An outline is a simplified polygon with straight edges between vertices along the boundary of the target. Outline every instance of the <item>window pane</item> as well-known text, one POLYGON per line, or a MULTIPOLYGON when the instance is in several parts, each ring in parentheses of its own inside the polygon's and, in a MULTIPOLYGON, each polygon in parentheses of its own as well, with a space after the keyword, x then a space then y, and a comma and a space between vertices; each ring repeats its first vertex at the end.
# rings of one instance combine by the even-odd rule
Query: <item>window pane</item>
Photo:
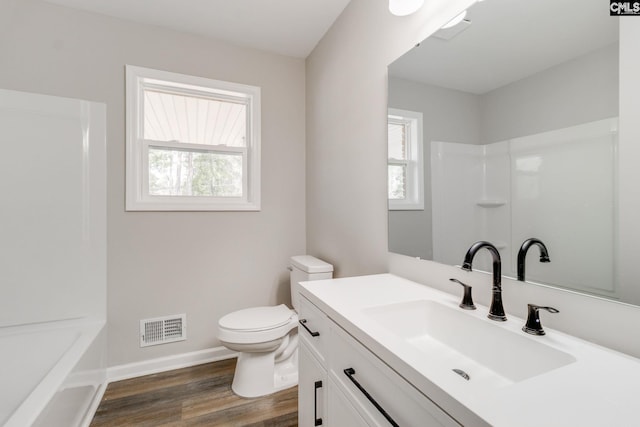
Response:
POLYGON ((388 187, 389 199, 396 200, 404 200, 406 197, 406 166, 402 165, 388 165, 388 187))
POLYGON ((149 194, 157 196, 179 196, 242 197, 243 181, 243 159, 241 153, 217 153, 176 150, 156 147, 149 147, 149 194))
POLYGON ((389 158, 407 160, 406 139, 406 126, 401 123, 388 123, 388 154, 389 158))
POLYGON ((143 138, 148 140, 163 141, 174 141, 185 143, 242 147, 246 146, 246 120, 247 108, 245 104, 178 94, 167 93, 155 90, 144 89, 144 121, 143 138))

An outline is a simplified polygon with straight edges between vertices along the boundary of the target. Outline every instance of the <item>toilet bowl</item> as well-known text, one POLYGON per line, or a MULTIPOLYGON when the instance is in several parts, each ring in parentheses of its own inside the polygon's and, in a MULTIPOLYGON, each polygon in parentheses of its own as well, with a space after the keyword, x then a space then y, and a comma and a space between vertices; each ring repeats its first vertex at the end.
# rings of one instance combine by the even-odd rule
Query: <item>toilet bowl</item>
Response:
MULTIPOLYGON (((233 392, 242 397, 256 397, 265 395, 297 385, 298 381, 298 330, 298 317, 296 311, 282 304, 276 306, 256 307, 239 310, 223 316, 218 323, 218 338, 224 346, 239 353, 232 386, 233 392)), ((297 307, 297 288, 300 281, 327 279, 332 277, 333 266, 311 256, 296 256, 291 258, 290 277, 293 307, 297 307)))
POLYGON ((232 386, 233 391, 237 394, 244 397, 257 397, 275 392, 297 384, 297 314, 285 305, 270 307, 258 307, 245 309, 228 314, 220 319, 218 336, 223 345, 232 350, 239 352, 238 360, 232 386))

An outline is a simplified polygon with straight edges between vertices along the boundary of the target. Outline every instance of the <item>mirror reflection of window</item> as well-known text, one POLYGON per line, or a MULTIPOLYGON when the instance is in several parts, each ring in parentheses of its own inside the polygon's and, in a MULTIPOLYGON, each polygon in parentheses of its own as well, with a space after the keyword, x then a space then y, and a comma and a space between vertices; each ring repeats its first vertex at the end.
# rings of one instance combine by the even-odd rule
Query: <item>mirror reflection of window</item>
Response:
POLYGON ((422 136, 422 113, 404 110, 389 109, 388 120, 388 190, 389 208, 395 210, 424 210, 423 173, 422 136))
POLYGON ((406 188, 406 173, 408 165, 407 153, 408 154, 407 140, 410 130, 410 124, 406 121, 393 117, 389 117, 388 126, 388 148, 389 152, 388 167, 389 200, 405 200, 407 195, 406 188))

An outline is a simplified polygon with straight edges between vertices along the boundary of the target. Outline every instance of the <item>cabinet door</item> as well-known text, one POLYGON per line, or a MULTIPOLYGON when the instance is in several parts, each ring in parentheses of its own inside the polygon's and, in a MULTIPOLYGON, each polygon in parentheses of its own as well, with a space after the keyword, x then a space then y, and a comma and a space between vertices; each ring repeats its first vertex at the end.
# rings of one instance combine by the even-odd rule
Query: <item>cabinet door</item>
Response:
POLYGON ((460 427, 457 422, 372 353, 336 324, 331 325, 328 345, 331 350, 331 354, 328 372, 329 379, 352 401, 352 405, 371 426, 388 426, 392 425, 430 427, 460 427))
POLYGON ((327 375, 326 371, 318 362, 312 354, 308 346, 301 340, 299 348, 299 358, 298 413, 298 423, 300 427, 304 427, 327 426, 326 419, 327 375))
POLYGON ((329 408, 329 426, 340 427, 371 427, 352 405, 348 399, 335 384, 333 380, 329 379, 328 390, 329 398, 328 406, 329 408))

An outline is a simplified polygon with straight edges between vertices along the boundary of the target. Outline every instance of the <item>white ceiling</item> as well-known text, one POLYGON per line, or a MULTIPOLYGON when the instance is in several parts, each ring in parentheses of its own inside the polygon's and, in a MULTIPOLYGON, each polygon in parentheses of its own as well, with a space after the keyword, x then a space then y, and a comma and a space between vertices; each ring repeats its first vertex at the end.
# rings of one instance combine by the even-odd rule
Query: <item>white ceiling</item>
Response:
POLYGON ((468 10, 467 18, 471 23, 464 29, 464 24, 456 28, 464 30, 447 41, 432 36, 390 65, 389 72, 393 76, 477 94, 482 94, 564 62, 617 42, 619 17, 611 17, 602 0, 486 0, 476 4, 468 10))
POLYGON ((312 50, 348 4, 350 0, 44 0, 50 3, 112 16, 146 24, 150 24, 205 36, 229 42, 234 44, 299 58, 305 58, 312 50))

